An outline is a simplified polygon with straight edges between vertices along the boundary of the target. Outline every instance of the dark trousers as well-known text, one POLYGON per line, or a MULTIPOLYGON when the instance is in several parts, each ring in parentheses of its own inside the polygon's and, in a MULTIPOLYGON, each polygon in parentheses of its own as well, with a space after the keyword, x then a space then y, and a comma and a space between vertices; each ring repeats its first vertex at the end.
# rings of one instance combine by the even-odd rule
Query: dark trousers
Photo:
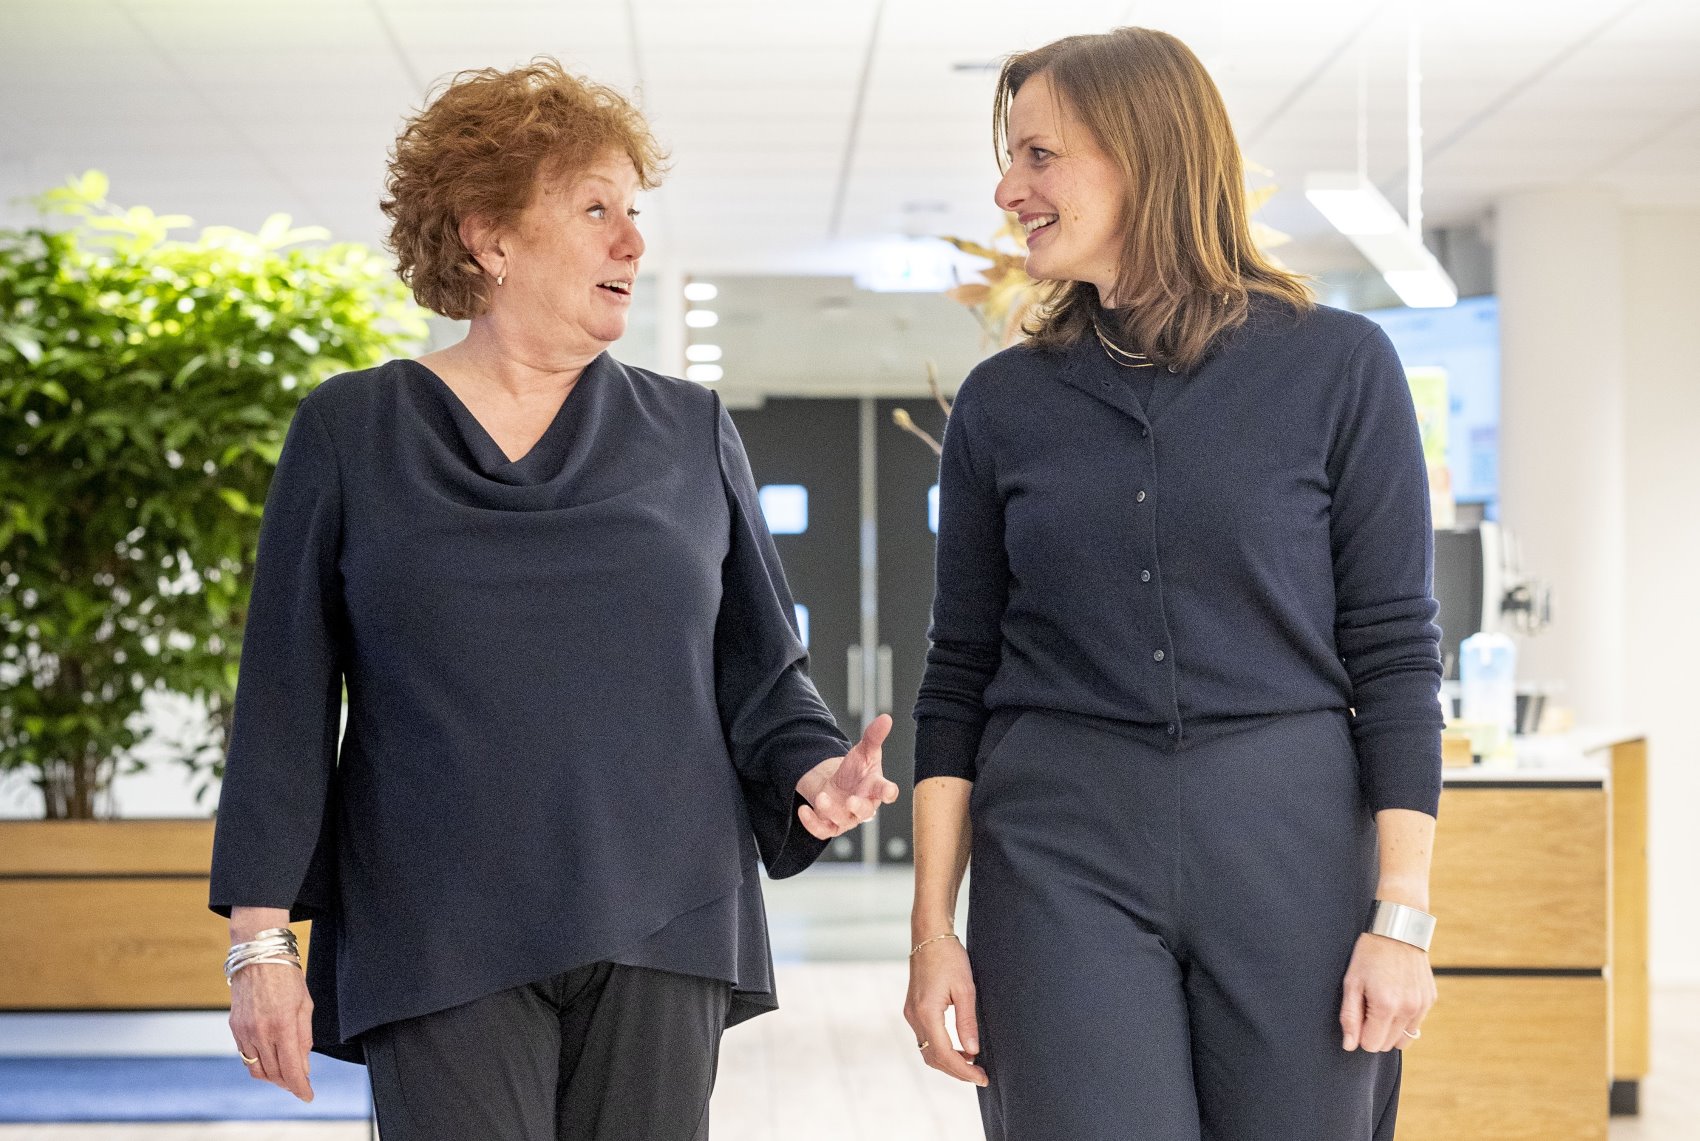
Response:
POLYGON ((724 981, 601 962, 489 995, 449 1009, 380 1026, 363 1035, 379 1131, 383 1141, 707 1141, 709 1103, 732 986, 724 981))
POLYGON ((1343 976, 1367 915, 1376 879, 1375 825, 1360 792, 1354 751, 1343 713, 1319 712, 1246 720, 1241 728, 1176 748, 1162 730, 1029 710, 987 746, 971 796, 973 838, 968 945, 977 986, 981 1055, 990 1083, 978 1096, 990 1141, 1392 1141, 1401 1056, 1342 1051, 1339 1021, 1343 976))

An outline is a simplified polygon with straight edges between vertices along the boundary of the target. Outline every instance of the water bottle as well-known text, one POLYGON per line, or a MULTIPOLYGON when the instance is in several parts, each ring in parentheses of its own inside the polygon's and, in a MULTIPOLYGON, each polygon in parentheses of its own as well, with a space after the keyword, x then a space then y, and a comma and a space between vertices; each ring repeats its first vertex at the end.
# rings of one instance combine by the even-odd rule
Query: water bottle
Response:
POLYGON ((1461 718, 1475 736, 1475 751, 1487 759, 1501 759, 1511 754, 1516 721, 1515 666, 1516 648, 1509 636, 1499 633, 1479 632, 1463 640, 1460 653, 1461 718))

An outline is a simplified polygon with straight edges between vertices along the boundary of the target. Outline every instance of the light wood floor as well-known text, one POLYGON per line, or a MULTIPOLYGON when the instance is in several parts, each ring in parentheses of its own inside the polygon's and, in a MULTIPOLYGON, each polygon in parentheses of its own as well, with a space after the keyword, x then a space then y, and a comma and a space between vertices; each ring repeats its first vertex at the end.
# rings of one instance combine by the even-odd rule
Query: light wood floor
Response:
MULTIPOLYGON (((714 1137, 722 1141, 980 1141, 973 1090, 924 1067, 915 1054, 913 1040, 899 1013, 905 978, 903 963, 813 963, 780 967, 781 1010, 731 1030, 724 1039, 720 1077, 714 1103, 714 1137)), ((1700 1136, 1700 988, 1661 991, 1655 996, 1653 1076, 1644 1084, 1642 1117, 1613 1119, 1610 1141, 1691 1141, 1700 1136)), ((363 1123, 241 1123, 209 1125, 0 1126, 0 1141, 364 1141, 368 1134, 363 1123)))

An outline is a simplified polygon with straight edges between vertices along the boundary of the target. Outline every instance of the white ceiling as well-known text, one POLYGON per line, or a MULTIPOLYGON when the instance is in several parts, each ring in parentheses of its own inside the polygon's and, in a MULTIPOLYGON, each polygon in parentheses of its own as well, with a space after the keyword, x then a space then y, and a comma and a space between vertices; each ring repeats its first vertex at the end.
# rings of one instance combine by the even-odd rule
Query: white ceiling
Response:
MULTIPOLYGON (((605 0, 601 3, 523 0, 3 0, 0 24, 0 224, 30 216, 14 201, 91 166, 111 172, 115 200, 251 228, 276 209, 354 240, 378 241, 382 220, 376 208, 386 149, 404 112, 455 68, 511 65, 540 52, 623 89, 635 88, 675 162, 673 177, 648 205, 650 261, 697 273, 854 272, 873 243, 906 233, 988 234, 998 221, 989 197, 996 173, 989 141, 990 72, 958 69, 1066 34, 1138 22, 1178 33, 1207 61, 1222 88, 1249 156, 1272 170, 1282 188, 1262 217, 1297 238, 1286 259, 1313 272, 1356 264, 1298 191, 1306 171, 1354 166, 1359 66, 1367 68, 1370 174, 1403 206, 1405 4, 1338 0, 1189 0, 1143 3, 1096 0, 605 0)), ((1481 219, 1497 196, 1523 188, 1588 181, 1614 186, 1633 204, 1700 204, 1700 4, 1693 0, 1423 0, 1427 217, 1434 226, 1481 219)))

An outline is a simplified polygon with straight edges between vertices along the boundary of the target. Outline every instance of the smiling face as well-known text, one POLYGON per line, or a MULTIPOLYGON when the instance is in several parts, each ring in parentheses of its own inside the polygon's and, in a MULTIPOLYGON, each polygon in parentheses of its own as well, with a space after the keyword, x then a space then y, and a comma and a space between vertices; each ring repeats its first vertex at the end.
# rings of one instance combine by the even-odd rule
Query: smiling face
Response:
POLYGON ((1042 72, 1029 77, 1011 99, 1008 116, 1009 166, 996 188, 995 199, 1000 208, 1016 214, 1027 233, 1028 255, 1025 269, 1035 280, 1084 281, 1097 287, 1101 303, 1109 305, 1121 259, 1126 198, 1123 175, 1065 103, 1057 97, 1048 76, 1042 72))
POLYGON ((502 285, 491 290, 491 314, 563 349, 599 352, 624 334, 633 289, 645 243, 636 226, 635 199, 641 180, 629 156, 611 150, 586 168, 553 178, 540 177, 537 191, 511 231, 498 237, 478 258, 488 273, 505 275, 502 285))

